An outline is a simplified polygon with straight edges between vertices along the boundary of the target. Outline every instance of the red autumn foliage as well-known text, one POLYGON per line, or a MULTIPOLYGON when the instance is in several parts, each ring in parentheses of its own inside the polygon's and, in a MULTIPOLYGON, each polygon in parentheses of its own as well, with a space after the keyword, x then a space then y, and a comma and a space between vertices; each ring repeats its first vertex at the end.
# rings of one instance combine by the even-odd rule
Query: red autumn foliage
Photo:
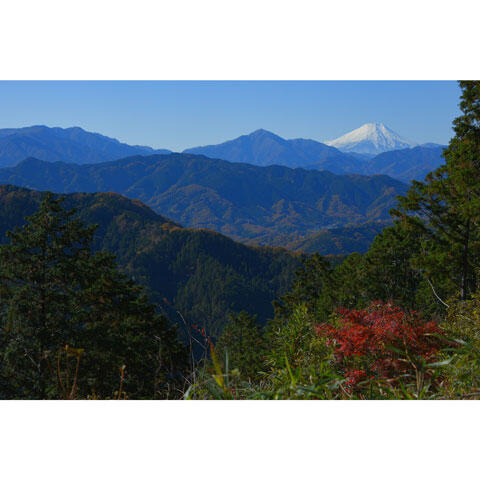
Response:
POLYGON ((338 327, 325 323, 316 325, 316 333, 327 340, 327 344, 334 345, 336 360, 345 364, 345 375, 347 388, 354 386, 368 377, 367 372, 390 380, 402 374, 413 373, 415 366, 414 359, 420 357, 427 361, 431 361, 437 353, 440 347, 440 340, 433 334, 441 334, 441 328, 433 321, 424 321, 417 312, 407 313, 392 304, 380 302, 373 302, 368 308, 363 310, 338 309, 338 327), (352 363, 361 363, 364 369, 352 368, 352 363))

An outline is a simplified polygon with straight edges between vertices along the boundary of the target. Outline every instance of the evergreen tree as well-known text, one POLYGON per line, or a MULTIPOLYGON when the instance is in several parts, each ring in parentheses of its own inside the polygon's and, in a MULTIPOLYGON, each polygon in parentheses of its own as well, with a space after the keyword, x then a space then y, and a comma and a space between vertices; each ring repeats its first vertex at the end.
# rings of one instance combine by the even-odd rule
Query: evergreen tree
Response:
POLYGON ((416 256, 416 263, 431 284, 442 285, 449 294, 459 292, 461 298, 465 299, 478 288, 474 265, 478 265, 480 258, 480 81, 460 81, 462 91, 460 107, 462 114, 454 122, 455 136, 444 153, 446 163, 426 177, 425 183, 414 181, 406 196, 400 198, 399 207, 392 212, 396 217, 400 218, 421 237, 421 245, 420 254, 416 256))
POLYGON ((264 335, 268 351, 267 356, 267 362, 273 370, 285 367, 285 358, 293 368, 303 366, 311 373, 318 366, 314 358, 318 353, 317 345, 313 345, 316 339, 314 332, 314 324, 328 320, 338 300, 339 285, 328 260, 317 253, 304 259, 302 267, 298 270, 290 292, 282 296, 278 301, 274 302, 275 316, 267 323, 264 335))
POLYGON ((369 283, 367 277, 365 257, 358 253, 353 253, 346 258, 342 263, 336 266, 332 273, 332 277, 334 280, 329 282, 330 284, 331 309, 341 306, 345 307, 354 308, 360 305, 364 305, 368 299, 366 298, 369 292, 369 283))
POLYGON ((299 305, 303 305, 307 310, 309 315, 316 318, 324 318, 329 315, 334 297, 336 288, 332 273, 333 271, 328 260, 317 253, 304 259, 302 267, 295 272, 295 279, 292 286, 291 291, 281 297, 279 301, 274 301, 275 316, 274 323, 287 321, 297 309, 299 305))
POLYGON ((183 352, 165 318, 158 316, 140 287, 117 271, 113 256, 105 252, 92 253, 90 246, 96 226, 85 227, 75 216, 75 210, 63 210, 62 201, 47 192, 36 214, 27 219, 27 224, 8 233, 10 243, 0 247, 0 395, 4 398, 21 398, 38 399, 94 395, 101 398, 111 397, 115 391, 121 389, 131 398, 156 398, 171 390, 168 377, 182 365, 183 352), (68 366, 68 357, 74 355, 77 371, 72 371, 72 360, 68 366))
POLYGON ((263 336, 255 316, 251 316, 247 312, 243 311, 235 316, 231 316, 218 341, 215 348, 217 358, 225 368, 226 359, 228 358, 229 370, 238 369, 242 378, 251 380, 256 379, 264 368, 263 361, 264 363, 265 349, 263 336))
POLYGON ((386 228, 380 234, 376 236, 369 250, 365 255, 365 282, 364 287, 367 292, 367 303, 376 300, 387 302, 392 300, 399 306, 407 310, 415 310, 418 300, 418 290, 423 281, 420 270, 412 266, 412 258, 420 253, 420 244, 418 236, 410 230, 403 227, 399 222, 393 226, 386 228))

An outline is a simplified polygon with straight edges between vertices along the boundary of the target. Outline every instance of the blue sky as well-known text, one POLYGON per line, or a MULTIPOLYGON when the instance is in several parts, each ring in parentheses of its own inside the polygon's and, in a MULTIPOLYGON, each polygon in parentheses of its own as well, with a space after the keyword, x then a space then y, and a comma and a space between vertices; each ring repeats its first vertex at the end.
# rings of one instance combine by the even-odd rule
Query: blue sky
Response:
POLYGON ((459 89, 455 81, 320 81, 316 82, 286 81, 177 81, 142 82, 138 81, 62 81, 26 82, 0 81, 0 128, 41 125, 67 127, 79 126, 87 130, 101 133, 131 144, 139 144, 179 151, 189 147, 222 142, 263 127, 285 138, 309 138, 321 141, 335 138, 368 122, 382 122, 407 139, 420 143, 428 142, 447 143, 452 135, 452 120, 458 115, 459 89))

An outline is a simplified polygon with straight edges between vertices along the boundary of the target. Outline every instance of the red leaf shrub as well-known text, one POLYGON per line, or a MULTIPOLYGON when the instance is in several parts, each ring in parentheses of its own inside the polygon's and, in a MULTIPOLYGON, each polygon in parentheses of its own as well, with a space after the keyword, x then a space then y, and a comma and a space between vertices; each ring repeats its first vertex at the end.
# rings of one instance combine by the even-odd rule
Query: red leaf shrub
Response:
POLYGON ((334 345, 336 360, 344 363, 347 389, 350 389, 372 374, 393 381, 398 375, 415 372, 415 359, 422 358, 427 361, 431 361, 437 353, 440 347, 440 340, 431 334, 440 334, 441 330, 435 322, 431 321, 425 322, 417 312, 407 313, 392 304, 380 302, 373 302, 368 308, 363 310, 338 309, 338 326, 325 323, 316 325, 315 329, 318 335, 327 339, 327 344, 334 345))

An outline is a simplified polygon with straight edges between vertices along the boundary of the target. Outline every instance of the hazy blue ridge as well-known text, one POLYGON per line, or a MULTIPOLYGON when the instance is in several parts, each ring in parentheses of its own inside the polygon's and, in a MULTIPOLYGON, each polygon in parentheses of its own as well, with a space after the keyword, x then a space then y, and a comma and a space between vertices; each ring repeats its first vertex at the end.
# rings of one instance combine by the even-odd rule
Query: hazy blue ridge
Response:
POLYGON ((345 166, 351 169, 360 162, 355 157, 345 154, 334 148, 313 140, 301 139, 286 140, 271 132, 261 129, 244 136, 216 145, 201 146, 184 150, 184 153, 199 154, 232 162, 240 162, 260 166, 278 165, 292 167, 307 167, 314 165, 319 169, 329 170, 335 173, 346 173, 345 166))
POLYGON ((266 130, 258 130, 248 135, 244 135, 232 140, 216 145, 203 146, 187 149, 183 153, 200 154, 212 158, 245 163, 259 166, 280 165, 294 168, 299 167, 315 170, 325 170, 339 174, 356 174, 371 175, 384 174, 408 183, 412 180, 423 180, 426 174, 443 163, 442 153, 444 146, 432 143, 428 143, 410 148, 405 148, 392 150, 378 154, 364 153, 350 151, 346 153, 326 144, 312 140, 300 139, 286 140, 266 130))
POLYGON ((150 155, 156 153, 169 153, 169 150, 158 150, 145 146, 133 146, 122 143, 115 139, 96 133, 88 132, 79 127, 75 127, 63 129, 58 127, 52 128, 45 126, 32 126, 23 128, 9 129, 0 129, 0 166, 6 167, 15 165, 26 158, 33 157, 50 162, 61 161, 68 163, 76 163, 80 164, 97 163, 114 160, 134 155, 150 155))

